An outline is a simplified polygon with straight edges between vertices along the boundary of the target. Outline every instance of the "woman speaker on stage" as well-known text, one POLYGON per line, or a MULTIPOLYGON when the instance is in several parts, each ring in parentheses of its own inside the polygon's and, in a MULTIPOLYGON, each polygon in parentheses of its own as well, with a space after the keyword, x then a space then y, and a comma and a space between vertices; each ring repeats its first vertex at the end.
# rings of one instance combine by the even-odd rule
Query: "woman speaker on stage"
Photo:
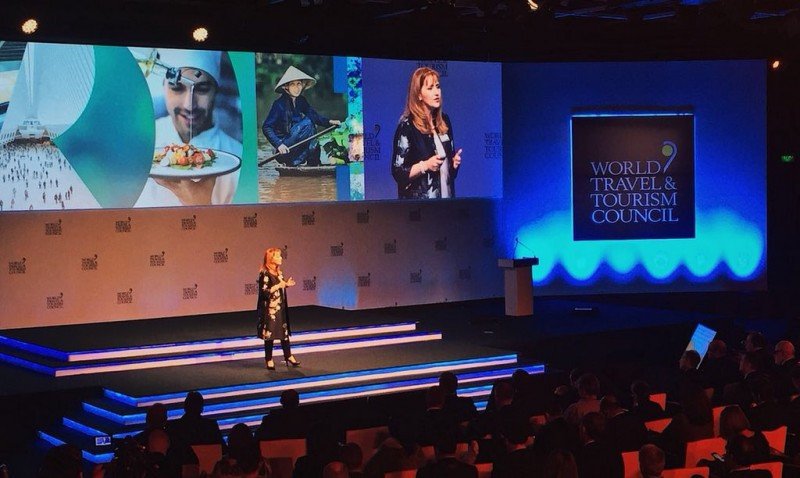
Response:
POLYGON ((291 332, 287 310, 286 288, 296 285, 291 277, 285 280, 281 269, 282 261, 282 251, 278 248, 268 248, 265 253, 258 280, 259 288, 259 295, 257 309, 259 320, 257 329, 258 337, 264 340, 265 360, 268 370, 274 370, 275 366, 272 358, 274 340, 280 340, 284 358, 287 365, 298 367, 300 364, 291 353, 289 337, 291 332))

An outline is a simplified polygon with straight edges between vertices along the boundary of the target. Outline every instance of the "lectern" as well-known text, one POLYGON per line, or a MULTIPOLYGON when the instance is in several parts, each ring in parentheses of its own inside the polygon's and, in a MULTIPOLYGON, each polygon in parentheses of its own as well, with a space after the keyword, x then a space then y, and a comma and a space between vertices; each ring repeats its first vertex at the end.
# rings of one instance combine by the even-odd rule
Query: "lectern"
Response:
POLYGON ((531 258, 522 258, 514 259, 506 258, 498 260, 498 265, 504 272, 505 314, 509 316, 525 316, 533 314, 532 266, 540 264, 538 258, 535 257, 531 258))

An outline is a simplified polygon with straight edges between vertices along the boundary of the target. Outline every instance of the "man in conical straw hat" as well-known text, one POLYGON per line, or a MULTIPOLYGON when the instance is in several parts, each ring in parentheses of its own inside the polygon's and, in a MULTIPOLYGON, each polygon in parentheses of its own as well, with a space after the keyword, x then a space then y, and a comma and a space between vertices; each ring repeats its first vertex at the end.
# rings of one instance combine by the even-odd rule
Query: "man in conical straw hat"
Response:
POLYGON ((316 134, 316 125, 325 126, 342 124, 339 120, 329 119, 317 113, 302 94, 304 90, 313 87, 316 82, 314 78, 293 66, 289 66, 275 87, 275 92, 282 95, 274 101, 262 127, 263 133, 279 154, 276 160, 285 165, 296 166, 304 164, 311 166, 316 166, 320 164, 320 153, 318 143, 315 139, 290 150, 292 146, 316 134))

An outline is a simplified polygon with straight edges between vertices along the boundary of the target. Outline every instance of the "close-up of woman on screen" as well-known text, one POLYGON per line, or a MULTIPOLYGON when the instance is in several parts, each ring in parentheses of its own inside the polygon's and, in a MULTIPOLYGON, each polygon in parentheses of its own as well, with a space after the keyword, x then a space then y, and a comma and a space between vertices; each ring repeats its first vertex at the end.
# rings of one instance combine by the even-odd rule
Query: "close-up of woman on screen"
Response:
POLYGON ((443 113, 442 102, 442 94, 438 73, 432 69, 424 67, 415 70, 411 76, 406 104, 401 118, 396 130, 393 143, 392 174, 398 186, 398 199, 455 198, 455 181, 461 162, 461 149, 455 150, 454 145, 452 127, 449 117, 443 113))

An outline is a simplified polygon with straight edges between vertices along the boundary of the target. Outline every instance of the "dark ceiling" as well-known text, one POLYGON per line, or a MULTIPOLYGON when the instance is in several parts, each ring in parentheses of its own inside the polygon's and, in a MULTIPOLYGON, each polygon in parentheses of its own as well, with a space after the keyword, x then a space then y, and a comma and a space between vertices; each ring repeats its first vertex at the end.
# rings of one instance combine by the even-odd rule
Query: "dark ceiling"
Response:
POLYGON ((490 60, 574 60, 743 58, 798 57, 800 49, 800 0, 537 0, 538 11, 531 11, 527 0, 78 0, 57 2, 7 0, 0 24, 0 40, 31 40, 20 32, 21 21, 32 16, 39 19, 40 29, 32 38, 40 41, 200 47, 190 39, 190 31, 199 24, 207 27, 211 34, 201 48, 283 52, 339 54, 404 58, 436 58, 490 60))

